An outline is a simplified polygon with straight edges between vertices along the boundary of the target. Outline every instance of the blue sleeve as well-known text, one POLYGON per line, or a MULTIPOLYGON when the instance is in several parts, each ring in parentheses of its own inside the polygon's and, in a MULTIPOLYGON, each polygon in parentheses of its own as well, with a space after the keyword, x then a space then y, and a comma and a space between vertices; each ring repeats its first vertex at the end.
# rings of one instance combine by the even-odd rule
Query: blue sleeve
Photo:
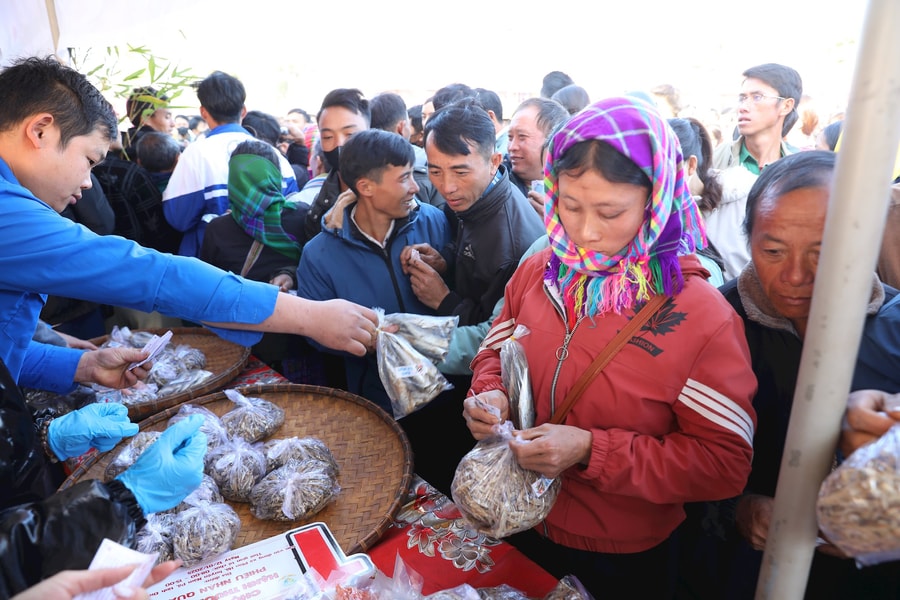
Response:
POLYGON ((197 227, 202 217, 206 212, 206 203, 203 190, 199 190, 166 200, 162 204, 164 215, 169 224, 178 231, 185 232, 190 231, 197 227))
MULTIPOLYGON (((278 291, 275 286, 240 278, 196 259, 159 253, 118 236, 98 236, 87 229, 60 216, 47 206, 33 200, 17 201, 7 198, 0 208, 0 290, 38 290, 43 293, 126 307, 148 312, 153 311, 198 322, 258 324, 273 314, 278 291)), ((261 333, 217 330, 222 337, 243 345, 251 345, 261 338, 261 333)))
POLYGON ((75 349, 32 341, 27 348, 22 368, 18 378, 18 384, 22 386, 66 394, 72 391, 76 386, 74 381, 76 369, 84 350, 75 349), (52 364, 52 368, 47 367, 52 364))
POLYGON ((851 388, 852 391, 863 389, 877 389, 890 393, 900 393, 900 293, 883 305, 877 314, 866 319, 862 336, 851 388))

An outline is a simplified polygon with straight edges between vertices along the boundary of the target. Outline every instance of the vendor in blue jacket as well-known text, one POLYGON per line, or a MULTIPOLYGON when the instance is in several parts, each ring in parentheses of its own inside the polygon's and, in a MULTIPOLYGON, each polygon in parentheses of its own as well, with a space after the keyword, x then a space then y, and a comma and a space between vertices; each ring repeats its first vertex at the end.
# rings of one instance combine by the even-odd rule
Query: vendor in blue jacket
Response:
MULTIPOLYGON (((51 58, 22 58, 0 73, 0 234, 0 359, 9 370, 11 383, 65 392, 77 381, 92 381, 124 387, 142 373, 127 370, 135 355, 90 352, 36 343, 31 340, 47 293, 61 296, 152 311, 204 323, 224 338, 248 346, 258 341, 265 330, 308 336, 327 346, 362 356, 374 344, 376 323, 374 311, 345 301, 314 302, 279 292, 275 286, 245 280, 194 259, 162 254, 117 236, 99 236, 58 214, 91 186, 90 170, 103 159, 118 130, 113 108, 83 75, 51 58)), ((203 454, 184 456, 184 448, 198 446, 200 433, 183 430, 167 452, 156 452, 156 464, 146 469, 161 478, 136 478, 113 501, 121 506, 118 537, 128 540, 146 513, 174 506, 200 482, 203 454), (160 488, 178 489, 163 502, 150 500, 160 488), (179 469, 166 469, 175 461, 179 469)), ((41 440, 46 461, 65 459, 91 447, 110 450, 122 437, 136 433, 122 414, 90 407, 57 419, 19 420, 18 429, 40 425, 29 438, 41 440)), ((21 439, 8 436, 10 423, 4 416, 0 461, 0 478, 28 488, 34 480, 20 478, 23 457, 34 459, 34 447, 20 448, 21 439)), ((69 568, 85 568, 100 541, 67 546, 65 538, 53 537, 46 543, 74 556, 69 568)), ((47 531, 36 525, 34 530, 0 545, 1 563, 6 569, 8 553, 25 554, 17 545, 38 546, 47 531)), ((83 506, 78 497, 61 502, 35 494, 35 502, 44 503, 36 515, 83 506)), ((22 488, 4 489, 1 496, 4 508, 21 499, 22 488)), ((90 519, 66 518, 67 527, 88 530, 95 524, 90 519)), ((105 504, 92 509, 97 518, 111 513, 105 504)), ((28 409, 14 401, 9 409, 20 414, 28 409)), ((51 574, 38 563, 33 569, 43 578, 51 574)), ((29 585, 35 582, 21 577, 16 582, 29 585)), ((84 501, 90 505, 93 498, 89 493, 84 501)))

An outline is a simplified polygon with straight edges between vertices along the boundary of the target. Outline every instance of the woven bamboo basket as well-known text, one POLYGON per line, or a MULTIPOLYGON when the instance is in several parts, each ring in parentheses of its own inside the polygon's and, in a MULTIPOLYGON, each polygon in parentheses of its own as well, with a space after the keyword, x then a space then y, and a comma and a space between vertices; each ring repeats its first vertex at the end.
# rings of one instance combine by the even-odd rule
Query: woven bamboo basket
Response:
MULTIPOLYGON (((264 398, 285 409, 285 423, 270 438, 275 439, 295 436, 320 438, 334 454, 340 469, 338 480, 341 491, 335 500, 307 521, 281 522, 261 520, 251 515, 249 503, 229 502, 241 518, 242 526, 234 546, 238 548, 313 521, 324 521, 346 553, 366 552, 390 527, 408 492, 413 474, 412 451, 406 435, 393 418, 373 403, 351 393, 330 388, 297 384, 249 385, 237 388, 244 396, 264 398)), ((82 479, 105 479, 106 468, 128 441, 127 438, 111 451, 91 458, 72 473, 59 489, 66 489, 82 479)), ((189 402, 203 406, 220 416, 235 407, 222 391, 189 402)), ((140 430, 161 431, 165 429, 168 419, 179 411, 180 405, 167 409, 139 423, 140 430)))
MULTIPOLYGON (((180 393, 158 398, 152 401, 127 405, 130 419, 135 422, 147 418, 173 406, 223 388, 241 372, 250 355, 250 348, 226 341, 207 329, 199 327, 171 328, 173 335, 170 343, 176 345, 184 344, 202 351, 206 357, 205 370, 212 372, 213 376, 201 383, 180 393)), ((164 335, 170 329, 149 329, 143 330, 158 335, 164 335)), ((107 341, 108 335, 90 341, 99 346, 107 341)))

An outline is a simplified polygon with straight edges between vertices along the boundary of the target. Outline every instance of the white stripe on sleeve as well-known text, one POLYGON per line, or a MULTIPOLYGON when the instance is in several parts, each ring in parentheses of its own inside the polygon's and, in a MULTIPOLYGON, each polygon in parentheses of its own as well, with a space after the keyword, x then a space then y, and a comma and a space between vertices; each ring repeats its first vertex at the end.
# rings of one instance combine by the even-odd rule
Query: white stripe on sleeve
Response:
POLYGON ((752 447, 754 430, 752 420, 748 413, 734 401, 706 385, 689 378, 679 396, 680 401, 706 419, 739 435, 752 447))

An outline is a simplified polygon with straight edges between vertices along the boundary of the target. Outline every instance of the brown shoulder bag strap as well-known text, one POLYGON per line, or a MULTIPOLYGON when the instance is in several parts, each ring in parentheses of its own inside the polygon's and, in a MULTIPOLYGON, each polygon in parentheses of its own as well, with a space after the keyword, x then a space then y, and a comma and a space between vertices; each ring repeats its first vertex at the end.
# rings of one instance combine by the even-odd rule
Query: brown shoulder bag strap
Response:
POLYGON ((554 413, 550 421, 553 424, 559 424, 563 422, 568 413, 590 383, 605 367, 633 336, 659 309, 670 297, 660 294, 652 298, 619 332, 581 375, 569 391, 563 402, 554 413))

